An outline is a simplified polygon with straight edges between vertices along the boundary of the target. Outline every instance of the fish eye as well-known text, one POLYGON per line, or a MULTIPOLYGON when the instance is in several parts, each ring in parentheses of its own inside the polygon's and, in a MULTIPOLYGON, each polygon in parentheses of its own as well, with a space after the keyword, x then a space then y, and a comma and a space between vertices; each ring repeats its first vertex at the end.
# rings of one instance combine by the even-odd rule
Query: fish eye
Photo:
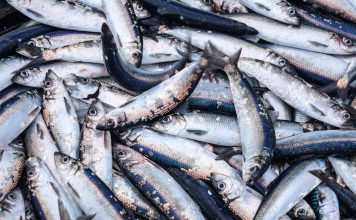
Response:
POLYGON ((236 14, 240 12, 241 11, 237 8, 235 8, 230 12, 234 14, 236 13, 236 14))
POLYGON ((211 4, 210 0, 203 0, 203 3, 207 5, 211 4))
POLYGON ((122 158, 126 156, 126 153, 124 151, 120 151, 116 153, 116 154, 118 158, 122 158))
POLYGON ((19 145, 23 145, 23 141, 20 139, 18 140, 17 141, 18 146, 19 145))
POLYGON ((85 77, 84 77, 80 80, 84 83, 88 83, 89 81, 89 79, 85 77))
POLYGON ((106 125, 110 127, 114 126, 115 125, 115 121, 113 119, 109 119, 106 121, 106 125))
POLYGON ((297 211, 297 216, 305 216, 306 215, 306 211, 304 209, 300 209, 298 210, 297 211))
POLYGON ((25 215, 28 216, 32 214, 31 209, 27 207, 25 209, 25 215))
POLYGON ((28 77, 29 75, 29 73, 25 70, 24 70, 20 72, 20 75, 23 77, 28 77))
POLYGON ((344 45, 349 46, 351 46, 353 44, 352 40, 347 38, 343 38, 342 40, 344 44, 344 45))
POLYGON ((281 67, 282 65, 282 67, 286 65, 286 60, 282 58, 280 58, 278 62, 281 67))
POLYGON ((32 46, 36 46, 36 42, 31 40, 31 41, 28 42, 28 45, 32 46))
POLYGON ((52 86, 52 82, 49 80, 48 80, 44 82, 44 84, 46 88, 50 88, 52 86))
POLYGON ((167 124, 171 122, 171 117, 170 116, 167 116, 163 117, 161 121, 166 124, 167 124))
POLYGON ((343 114, 343 118, 346 119, 350 119, 351 117, 351 115, 350 114, 346 112, 346 113, 343 114))
POLYGON ((222 191, 223 190, 226 188, 226 184, 224 182, 220 182, 219 184, 218 182, 217 188, 222 191))
POLYGON ((142 4, 138 3, 137 2, 136 8, 138 11, 142 11, 143 9, 143 8, 142 4))
POLYGON ((137 52, 133 52, 132 54, 133 58, 139 58, 140 57, 140 53, 136 51, 137 52))
POLYGON ((16 200, 16 196, 12 193, 7 196, 12 200, 16 200))
POLYGON ((33 170, 29 170, 27 173, 27 176, 31 178, 32 177, 33 177, 35 173, 34 172, 33 170))
POLYGON ((257 166, 253 166, 249 168, 249 170, 251 173, 255 173, 258 169, 258 167, 257 166))
POLYGON ((288 13, 290 16, 294 16, 296 13, 295 9, 293 8, 288 8, 288 13))
POLYGON ((63 156, 62 159, 62 163, 67 164, 70 160, 68 156, 63 156))
POLYGON ((89 109, 89 115, 91 116, 95 116, 97 113, 95 109, 94 108, 90 108, 92 109, 89 109))

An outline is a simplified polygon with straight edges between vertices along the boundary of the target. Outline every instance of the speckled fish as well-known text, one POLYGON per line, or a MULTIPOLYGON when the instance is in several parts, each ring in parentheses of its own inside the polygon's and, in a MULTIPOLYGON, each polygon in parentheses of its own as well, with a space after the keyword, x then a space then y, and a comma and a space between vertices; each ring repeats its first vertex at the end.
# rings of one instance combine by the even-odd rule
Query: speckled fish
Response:
POLYGON ((220 12, 231 13, 233 14, 238 13, 248 13, 248 12, 247 8, 243 5, 242 5, 240 0, 212 0, 214 4, 215 9, 220 12))
POLYGON ((299 25, 300 21, 299 17, 298 17, 294 7, 291 6, 287 1, 271 0, 239 0, 240 2, 248 8, 260 14, 284 23, 295 25, 299 25))
POLYGON ((137 22, 136 16, 133 9, 130 1, 126 0, 119 0, 115 1, 109 0, 102 0, 103 10, 106 16, 108 25, 113 33, 116 43, 120 48, 125 58, 125 60, 135 67, 139 67, 141 65, 142 57, 142 41, 141 30, 137 22))
POLYGON ((95 80, 90 78, 82 77, 74 75, 69 75, 71 76, 64 79, 64 84, 70 95, 75 98, 83 101, 87 103, 91 103, 93 99, 98 99, 104 104, 107 109, 113 110, 113 108, 117 108, 121 106, 130 100, 133 96, 124 91, 109 84, 104 82, 95 80))
POLYGON ((256 14, 243 14, 239 15, 229 15, 230 18, 243 22, 259 30, 257 37, 266 41, 276 44, 293 47, 306 50, 329 54, 336 54, 343 55, 356 53, 356 44, 352 40, 329 31, 305 24, 301 24, 300 26, 290 26, 256 14))
POLYGON ((13 85, 9 87, 8 87, 0 92, 0 106, 5 102, 11 98, 23 92, 30 90, 31 88, 21 86, 17 85, 13 85))
POLYGON ((120 140, 128 146, 143 154, 155 162, 166 165, 184 169, 195 178, 208 180, 212 172, 218 172, 240 180, 241 182, 241 178, 224 160, 216 160, 217 155, 206 148, 211 148, 210 145, 195 141, 165 134, 142 127, 137 128, 119 133, 120 140))
POLYGON ((80 160, 83 164, 88 166, 109 188, 112 188, 112 160, 111 137, 110 132, 97 130, 96 126, 101 117, 105 115, 105 111, 102 103, 97 99, 91 103, 88 111, 83 123, 82 130, 82 139, 80 145, 80 160))
POLYGON ((5 149, 1 151, 0 170, 0 202, 4 199, 12 189, 14 189, 19 182, 24 168, 25 158, 25 152, 22 140, 21 139, 17 139, 8 145, 7 145, 5 149))
MULTIPOLYGON (((227 57, 228 61, 218 66, 218 67, 223 69, 226 73, 229 79, 231 92, 233 96, 234 105, 237 117, 241 140, 242 151, 244 158, 244 165, 242 173, 243 178, 246 183, 252 183, 261 177, 272 162, 273 152, 276 140, 273 125, 261 100, 257 95, 250 84, 237 68, 237 64, 241 53, 241 48, 233 57, 227 57)), ((220 59, 224 59, 222 54, 217 58, 220 59)))
POLYGON ((82 215, 81 210, 77 207, 71 206, 71 203, 67 196, 63 191, 61 187, 51 174, 50 170, 46 166, 41 160, 35 157, 31 157, 26 160, 26 176, 28 187, 30 191, 31 199, 41 219, 63 219, 67 218, 72 219, 76 219, 82 215))
MULTIPOLYGON (((147 200, 130 182, 127 178, 122 172, 117 170, 113 170, 113 176, 112 178, 113 182, 113 186, 112 190, 115 195, 118 199, 125 207, 127 209, 134 211, 138 215, 145 218, 150 219, 154 219, 158 220, 162 217, 160 213, 156 210, 154 206, 150 204, 147 200)), ((115 143, 113 147, 115 149, 115 143)))
POLYGON ((347 157, 339 155, 333 155, 328 157, 328 159, 335 171, 337 175, 341 177, 343 181, 349 188, 352 192, 356 194, 356 180, 355 182, 356 176, 356 156, 354 155, 349 156, 351 157, 347 157))
POLYGON ((1 91, 6 88, 12 84, 11 79, 12 76, 13 78, 13 72, 23 67, 28 64, 31 60, 29 59, 24 58, 20 57, 8 57, 0 60, 0 70, 1 74, 0 81, 0 91, 1 91))
POLYGON ((242 50, 241 57, 253 58, 266 61, 272 63, 281 67, 286 67, 292 71, 294 69, 287 62, 284 58, 273 52, 269 50, 250 42, 224 34, 201 29, 196 29, 184 27, 175 27, 169 28, 165 26, 161 26, 158 33, 166 34, 170 35, 178 39, 186 42, 200 49, 205 49, 206 45, 210 42, 218 49, 228 56, 232 56, 237 51, 241 48, 242 50))
POLYGON ((15 188, 10 192, 4 200, 0 202, 0 219, 6 220, 15 219, 25 220, 25 210, 24 199, 21 191, 19 188, 15 188))
POLYGON ((23 43, 21 44, 24 44, 41 48, 46 49, 53 49, 79 43, 82 42, 95 40, 99 40, 100 39, 100 35, 95 33, 86 32, 72 31, 64 30, 60 30, 58 31, 50 32, 33 38, 30 40, 23 43))
POLYGON ((346 19, 351 21, 356 22, 356 3, 352 0, 341 0, 337 1, 329 0, 302 0, 302 1, 310 3, 319 5, 320 6, 324 9, 330 12, 340 16, 346 19))
POLYGON ((289 72, 274 65, 254 59, 241 58, 238 64, 238 68, 245 73, 256 78, 261 83, 267 87, 276 95, 289 105, 303 113, 318 120, 337 127, 345 127, 350 126, 350 120, 351 116, 349 112, 344 109, 341 105, 327 95, 322 93, 316 88, 301 79, 294 74, 289 72))
POLYGON ((212 173, 212 178, 211 176, 213 186, 214 186, 228 206, 233 212, 233 213, 239 217, 243 220, 248 220, 252 219, 255 215, 262 200, 263 196, 258 193, 254 190, 243 183, 235 179, 220 173, 212 173))
POLYGON ((254 219, 258 220, 262 219, 267 220, 274 220, 279 218, 284 215, 294 206, 310 192, 322 182, 316 177, 308 172, 312 170, 322 170, 324 171, 327 167, 325 160, 319 159, 311 159, 307 160, 299 161, 286 169, 275 181, 265 196, 260 206, 254 219))
POLYGON ((36 117, 39 113, 41 109, 42 101, 40 97, 36 91, 27 91, 19 94, 9 99, 0 106, 0 149, 2 149, 8 144, 21 134, 31 123, 36 117))
POLYGON ((340 220, 339 203, 337 196, 330 187, 328 187, 325 183, 321 183, 317 188, 315 188, 311 194, 311 203, 316 211, 319 220, 329 220, 331 219, 336 220, 340 220))
POLYGON ((350 130, 327 130, 323 131, 319 131, 309 132, 278 140, 275 150, 275 158, 294 158, 306 156, 315 156, 337 154, 352 154, 356 153, 356 131, 350 130))
POLYGON ((65 78, 72 74, 79 76, 94 78, 105 77, 103 76, 108 76, 104 65, 91 63, 84 63, 76 62, 78 63, 68 62, 57 62, 53 63, 46 64, 33 66, 26 68, 26 67, 14 72, 15 74, 11 80, 16 83, 22 85, 29 87, 42 88, 44 87, 43 81, 45 80, 46 73, 50 70, 54 71, 57 75, 59 77, 64 79, 65 78))
POLYGON ((123 171, 141 192, 169 219, 196 220, 201 220, 205 219, 202 214, 199 207, 176 181, 164 170, 156 164, 150 161, 134 150, 122 145, 116 145, 114 153, 114 157, 123 171))
POLYGON ((141 122, 146 122, 155 119, 168 113, 185 100, 195 88, 208 64, 206 59, 202 58, 201 62, 197 63, 198 62, 193 63, 182 70, 175 75, 156 86, 133 98, 119 108, 117 108, 105 115, 100 121, 97 127, 100 129, 112 129, 119 128, 124 126, 137 124, 141 122))
POLYGON ((70 3, 66 1, 61 1, 51 0, 47 1, 37 0, 7 0, 8 3, 21 12, 30 18, 40 23, 43 23, 52 26, 67 29, 95 32, 100 32, 101 26, 106 20, 104 14, 87 7, 74 3, 70 3))
POLYGON ((85 214, 95 220, 106 219, 128 220, 129 219, 124 208, 115 196, 105 184, 87 167, 82 164, 78 161, 66 155, 56 151, 54 155, 55 162, 57 170, 68 190, 69 190, 80 207, 85 214), (83 186, 85 186, 85 190, 83 190, 83 186))
POLYGON ((44 91, 43 114, 44 119, 46 124, 49 128, 54 140, 55 140, 60 151, 74 158, 78 158, 79 151, 80 137, 80 131, 79 124, 75 110, 72 103, 69 95, 64 86, 62 80, 51 70, 47 72, 47 74, 44 83, 45 86, 44 91))
POLYGON ((345 62, 339 58, 329 55, 295 48, 277 45, 272 44, 268 44, 267 47, 273 50, 285 58, 299 70, 300 70, 299 74, 304 78, 311 82, 317 83, 323 85, 325 85, 334 82, 344 76, 349 65, 349 63, 345 62))

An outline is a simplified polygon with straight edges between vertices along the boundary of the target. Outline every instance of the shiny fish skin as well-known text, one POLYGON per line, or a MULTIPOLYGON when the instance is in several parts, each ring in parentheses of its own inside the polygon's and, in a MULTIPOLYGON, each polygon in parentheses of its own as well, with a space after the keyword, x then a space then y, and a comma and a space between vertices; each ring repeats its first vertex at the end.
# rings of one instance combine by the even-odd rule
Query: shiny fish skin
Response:
POLYGON ((23 143, 21 139, 16 139, 11 143, 1 152, 0 169, 0 201, 4 200, 8 194, 17 185, 20 180, 24 168, 25 158, 25 153, 23 143))
POLYGON ((329 187, 324 183, 322 184, 321 184, 316 188, 314 193, 316 194, 317 204, 317 210, 318 216, 320 220, 330 220, 328 219, 338 220, 340 219, 339 206, 339 204, 337 196, 330 187, 329 187))
POLYGON ((299 25, 300 21, 300 19, 297 15, 294 7, 291 6, 287 1, 271 0, 240 0, 241 3, 252 10, 267 17, 289 24, 295 25, 299 25))
POLYGON ((241 177, 223 160, 216 160, 217 156, 206 148, 212 147, 210 145, 187 139, 177 137, 160 133, 161 132, 154 131, 144 127, 140 127, 138 128, 129 130, 120 134, 119 135, 120 140, 128 146, 141 153, 156 162, 167 166, 171 166, 185 169, 191 175, 198 179, 208 180, 212 172, 218 172, 224 174, 241 181, 241 177))
POLYGON ((292 112, 291 108, 278 97, 270 91, 263 94, 263 99, 269 103, 273 108, 274 110, 278 112, 278 119, 280 120, 284 120, 291 121, 292 119, 292 112))
POLYGON ((93 99, 99 99, 103 103, 105 108, 112 110, 119 107, 129 101, 133 96, 125 92, 120 89, 101 81, 96 80, 89 78, 72 75, 64 80, 64 84, 71 97, 78 99, 90 104, 93 99))
POLYGON ((140 27, 138 26, 136 17, 134 12, 130 1, 126 0, 114 0, 116 1, 108 0, 102 0, 103 10, 107 18, 107 22, 114 36, 116 43, 121 49, 126 61, 137 68, 141 65, 142 57, 142 39, 140 27))
POLYGON ((83 3, 81 4, 87 5, 93 8, 100 10, 102 10, 102 1, 100 0, 70 0, 68 1, 83 3))
POLYGON ((105 16, 101 13, 97 11, 94 11, 91 9, 78 4, 74 4, 63 1, 50 0, 46 1, 38 0, 7 0, 8 3, 21 12, 32 19, 38 22, 61 28, 68 29, 93 32, 100 32, 101 25, 105 22, 105 16), (63 17, 64 13, 67 16, 63 17))
POLYGON ((230 18, 243 22, 259 30, 257 37, 269 42, 281 45, 293 47, 322 53, 339 55, 354 54, 356 53, 356 45, 353 41, 349 46, 349 39, 335 34, 331 32, 310 25, 302 24, 297 27, 290 26, 256 14, 243 14, 239 15, 231 15, 230 18))
POLYGON ((222 12, 235 14, 236 13, 248 13, 248 12, 247 8, 243 5, 242 5, 240 0, 212 0, 217 11, 222 11, 222 12))
POLYGON ((177 1, 187 5, 193 8, 196 8, 200 10, 211 12, 213 11, 213 6, 210 1, 207 3, 206 3, 202 0, 177 0, 177 1))
POLYGON ((275 150, 275 158, 286 158, 291 157, 295 158, 305 156, 327 155, 340 153, 341 154, 345 153, 350 154, 355 153, 356 149, 355 141, 356 137, 356 132, 351 130, 326 130, 324 131, 318 131, 310 132, 278 140, 275 150))
POLYGON ((300 71, 301 76, 309 81, 324 85, 331 83, 339 79, 344 76, 347 69, 350 63, 345 62, 338 58, 330 55, 309 51, 295 48, 269 44, 268 43, 267 47, 273 50, 285 58, 300 71))
POLYGON ((207 65, 206 60, 202 60, 202 63, 193 63, 189 66, 185 68, 175 75, 156 86, 137 96, 119 108, 117 108, 105 115, 100 121, 97 127, 100 129, 113 129, 129 125, 133 125, 142 122, 150 121, 160 116, 167 114, 188 97, 193 89, 195 88, 207 65))
POLYGON ((77 116, 69 95, 66 90, 61 79, 51 70, 47 72, 46 78, 44 82, 45 86, 44 91, 43 114, 44 119, 46 124, 49 128, 54 140, 55 140, 60 151, 65 153, 74 158, 78 158, 79 150, 80 134, 80 130, 78 121, 77 116))
POLYGON ((86 32, 72 31, 59 30, 59 31, 50 32, 39 36, 35 37, 28 41, 23 43, 24 44, 41 48, 48 49, 53 49, 79 43, 82 42, 96 40, 100 39, 100 35, 99 34, 86 32))
POLYGON ((25 220, 25 210, 24 199, 21 190, 18 188, 14 188, 8 195, 4 200, 0 202, 0 219, 4 220, 15 219, 25 220))
POLYGON ((325 161, 321 159, 311 159, 298 162, 292 165, 279 176, 276 180, 273 187, 269 189, 268 193, 265 196, 254 219, 257 220, 263 219, 266 220, 273 220, 277 219, 288 212, 288 211, 317 186, 322 182, 320 180, 308 172, 312 170, 322 170, 324 171, 327 167, 325 161))
POLYGON ((111 137, 110 132, 97 130, 96 126, 101 117, 106 114, 102 103, 97 99, 91 103, 88 111, 83 123, 82 130, 82 139, 80 145, 80 160, 83 164, 88 166, 111 190, 112 187, 112 160, 111 137))
POLYGON ((51 173, 44 163, 39 159, 35 157, 30 157, 26 162, 26 171, 27 181, 28 187, 30 191, 32 201, 38 211, 39 216, 43 219, 60 219, 65 217, 63 216, 69 216, 70 219, 75 219, 81 216, 81 210, 76 207, 72 207, 70 202, 68 198, 61 187, 53 177, 51 173))
MULTIPOLYGON (((120 171, 114 170, 112 180, 113 178, 113 187, 112 191, 118 199, 125 207, 125 208, 133 210, 137 215, 150 219, 159 219, 162 217, 160 214, 147 200, 130 182, 124 174, 120 171)), ((114 146, 113 148, 115 148, 115 144, 114 146)))
POLYGON ((141 192, 145 194, 149 200, 159 208, 165 215, 168 219, 197 220, 201 220, 205 219, 202 214, 198 206, 175 180, 165 171, 160 167, 133 150, 127 147, 120 145, 116 145, 114 156, 120 167, 133 183, 139 188, 141 192))
POLYGON ((104 66, 100 64, 88 63, 84 63, 76 62, 78 63, 66 62, 56 62, 54 63, 46 64, 19 69, 12 78, 11 80, 16 83, 22 85, 30 87, 40 88, 44 87, 43 81, 45 80, 46 73, 50 70, 54 71, 57 75, 59 77, 63 79, 67 78, 70 74, 74 74, 78 76, 97 78, 101 77, 108 76, 104 66))
POLYGON ((29 63, 31 61, 30 60, 25 58, 12 56, 13 57, 7 57, 0 60, 0 70, 1 74, 0 81, 0 91, 1 91, 6 88, 12 84, 11 79, 12 75, 13 77, 13 72, 23 67, 29 63))
POLYGON ((274 65, 253 59, 241 58, 238 64, 238 68, 243 72, 256 78, 261 83, 267 87, 276 95, 288 104, 294 108, 309 116, 326 123, 338 127, 347 127, 350 120, 350 114, 335 101, 325 94, 322 93, 317 89, 296 76, 274 65))
POLYGON ((0 92, 0 106, 5 102, 11 98, 19 94, 20 93, 30 90, 30 88, 17 85, 11 85, 13 86, 8 87, 0 92))
POLYGON ((125 210, 118 200, 106 185, 87 167, 83 165, 78 161, 71 158, 66 155, 56 151, 54 158, 57 170, 62 180, 69 190, 78 204, 85 214, 95 220, 108 219, 129 220, 125 210), (84 185, 86 190, 82 190, 84 185))
POLYGON ((356 156, 352 155, 349 157, 334 155, 332 155, 328 157, 328 159, 335 171, 337 175, 341 177, 343 181, 349 188, 352 192, 356 194, 356 186, 355 182, 356 174, 356 156))
POLYGON ((273 52, 260 46, 250 42, 221 33, 208 31, 200 29, 196 29, 183 27, 175 27, 169 28, 164 26, 160 26, 159 33, 163 34, 167 34, 172 36, 180 40, 187 42, 200 49, 205 49, 208 42, 212 43, 216 47, 225 54, 229 56, 233 55, 237 51, 242 48, 241 57, 253 58, 270 62, 274 64, 279 66, 288 68, 292 70, 292 67, 288 64, 286 60, 273 52))
POLYGON ((41 110, 42 100, 36 91, 27 91, 19 94, 9 99, 0 106, 0 149, 4 149, 4 147, 12 141, 22 133, 31 123, 36 117, 41 110))

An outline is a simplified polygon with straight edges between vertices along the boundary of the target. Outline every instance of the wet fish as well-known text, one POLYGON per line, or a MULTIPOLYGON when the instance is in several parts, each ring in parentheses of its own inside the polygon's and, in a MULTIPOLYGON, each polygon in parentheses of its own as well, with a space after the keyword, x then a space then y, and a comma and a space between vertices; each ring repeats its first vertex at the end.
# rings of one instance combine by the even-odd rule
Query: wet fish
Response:
POLYGON ((212 12, 213 10, 213 5, 211 1, 207 0, 191 0, 193 1, 187 0, 178 0, 178 2, 180 2, 189 6, 190 7, 205 11, 212 12))
POLYGON ((15 188, 9 193, 5 199, 0 202, 0 219, 25 219, 25 210, 24 199, 20 189, 19 188, 15 188))
POLYGON ((11 98, 23 92, 30 90, 30 88, 17 85, 13 85, 9 87, 0 92, 0 106, 5 102, 11 98))
POLYGON ((322 220, 333 219, 337 220, 340 219, 339 206, 339 202, 337 196, 333 191, 332 189, 328 187, 325 183, 323 183, 318 186, 312 193, 312 204, 314 205, 318 215, 318 218, 322 220))
POLYGON ((246 7, 243 4, 242 5, 240 0, 212 0, 214 4, 216 10, 222 12, 235 14, 236 13, 248 13, 248 11, 246 7))
POLYGON ((278 119, 280 120, 284 120, 291 121, 292 119, 292 112, 291 108, 278 97, 270 91, 263 94, 263 99, 269 103, 273 108, 274 110, 278 112, 278 119))
POLYGON ((349 188, 355 195, 356 193, 356 186, 355 182, 356 168, 355 163, 356 165, 356 157, 353 155, 349 157, 347 157, 339 155, 332 155, 328 157, 328 159, 335 171, 337 175, 341 177, 343 181, 349 188))
POLYGON ((1 91, 6 88, 12 84, 11 79, 13 76, 13 72, 23 67, 29 63, 31 61, 30 60, 25 58, 12 56, 13 57, 7 57, 0 60, 0 70, 1 74, 0 81, 0 91, 1 91))

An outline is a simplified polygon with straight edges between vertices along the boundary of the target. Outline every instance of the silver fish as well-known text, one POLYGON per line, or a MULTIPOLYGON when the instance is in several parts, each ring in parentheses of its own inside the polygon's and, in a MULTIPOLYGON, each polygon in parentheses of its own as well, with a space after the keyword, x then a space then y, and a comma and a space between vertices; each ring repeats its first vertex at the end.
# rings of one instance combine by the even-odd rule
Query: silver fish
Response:
POLYGON ((255 14, 242 14, 240 15, 232 15, 228 17, 230 18, 245 23, 245 24, 254 28, 259 31, 257 37, 266 41, 277 44, 287 46, 328 54, 356 54, 356 44, 349 39, 319 28, 305 24, 301 24, 300 26, 292 26, 275 21, 266 17, 255 14))
POLYGON ((102 1, 100 0, 68 0, 71 2, 78 2, 91 7, 99 10, 102 10, 102 1))
POLYGON ((12 84, 11 79, 13 76, 13 72, 23 67, 31 61, 31 60, 25 58, 17 57, 13 56, 15 57, 8 57, 0 60, 0 70, 1 74, 0 81, 0 91, 1 91, 6 88, 12 84))
POLYGON ((209 0, 176 0, 179 2, 187 5, 193 8, 196 8, 200 10, 211 12, 213 11, 213 5, 211 1, 209 0))
POLYGON ((41 109, 42 101, 40 97, 36 91, 27 91, 19 94, 9 99, 0 106, 0 149, 2 149, 8 144, 21 134, 31 123, 36 117, 39 113, 41 109))
POLYGON ((260 14, 265 16, 288 24, 297 25, 300 23, 300 19, 297 15, 295 8, 290 5, 287 1, 273 0, 239 0, 240 2, 248 8, 260 14))
POLYGON ((21 191, 19 188, 15 188, 10 192, 4 200, 0 202, 0 219, 5 220, 16 219, 25 220, 25 210, 24 199, 21 191))
POLYGON ((212 0, 214 4, 216 10, 222 12, 235 14, 236 13, 248 13, 248 11, 246 7, 242 4, 241 5, 241 0, 212 0))
POLYGON ((135 13, 137 19, 145 19, 151 17, 151 12, 142 4, 140 0, 132 0, 132 6, 135 13))
POLYGON ((348 158, 348 157, 333 155, 328 157, 328 159, 332 165, 337 175, 341 177, 343 181, 349 188, 352 192, 356 194, 356 180, 355 182, 356 176, 356 156, 352 155, 348 158))
POLYGON ((60 151, 66 153, 74 158, 78 158, 79 150, 80 136, 80 132, 79 123, 76 114, 75 110, 72 103, 69 95, 64 86, 62 80, 51 70, 47 72, 47 74, 44 83, 45 86, 44 91, 43 116, 47 126, 48 126, 53 137, 57 144, 60 151))
POLYGON ((56 63, 46 64, 40 65, 27 68, 21 69, 15 73, 11 80, 16 83, 22 85, 30 87, 40 88, 44 87, 43 81, 45 80, 46 73, 50 70, 54 71, 57 75, 59 77, 64 79, 65 78, 72 74, 79 76, 94 78, 105 77, 103 76, 108 76, 104 65, 91 63, 84 63, 76 62, 78 63, 68 62, 54 62, 56 63))
POLYGON ((336 220, 340 220, 339 204, 337 196, 330 187, 329 187, 324 183, 318 186, 313 193, 315 193, 316 198, 313 198, 312 196, 312 200, 314 203, 314 199, 316 199, 317 205, 317 210, 319 218, 317 219, 324 220, 329 220, 331 219, 336 220))
POLYGON ((30 90, 30 88, 17 85, 13 85, 9 87, 2 91, 0 91, 0 106, 5 102, 11 98, 23 92, 30 90))
POLYGON ((97 130, 96 126, 101 117, 105 115, 105 111, 103 106, 101 102, 97 99, 92 102, 90 106, 82 127, 82 139, 80 145, 80 159, 83 164, 88 166, 109 188, 112 188, 112 160, 111 137, 110 132, 97 130))
POLYGON ((284 120, 291 121, 292 119, 292 109, 282 100, 270 91, 263 94, 263 99, 269 103, 273 108, 274 110, 278 112, 278 119, 280 120, 284 120))
POLYGON ((47 0, 49 1, 35 0, 8 0, 6 1, 19 11, 35 21, 60 28, 94 32, 100 32, 101 26, 106 20, 104 14, 87 7, 74 3, 69 3, 65 1, 47 0))
POLYGON ((107 219, 128 220, 128 217, 125 210, 118 200, 110 190, 90 169, 79 162, 62 153, 56 152, 54 158, 57 170, 63 182, 67 187, 80 207, 86 215, 95 220, 107 219), (83 190, 83 186, 85 186, 85 190, 83 190))
POLYGON ((334 13, 343 17, 344 18, 353 22, 356 22, 356 2, 355 4, 354 0, 341 0, 337 1, 327 0, 312 0, 310 2, 318 5, 330 12, 334 13))
POLYGON ((38 210, 41 210, 40 217, 46 219, 65 219, 63 218, 75 219, 81 216, 81 210, 76 207, 72 207, 70 201, 66 195, 61 187, 51 174, 50 170, 46 166, 41 160, 35 157, 30 157, 26 162, 26 175, 27 179, 28 187, 30 191, 32 201, 34 201, 34 204, 38 210))
POLYGON ((1 152, 0 169, 0 202, 9 194, 11 190, 15 188, 21 178, 22 172, 24 168, 25 158, 25 153, 23 143, 21 139, 16 139, 11 143, 1 152))
POLYGON ((129 178, 146 196, 146 197, 162 211, 168 219, 201 220, 205 219, 202 214, 199 207, 176 181, 164 170, 156 164, 150 161, 134 150, 122 145, 116 145, 114 152, 114 156, 120 167, 127 174, 129 178))

